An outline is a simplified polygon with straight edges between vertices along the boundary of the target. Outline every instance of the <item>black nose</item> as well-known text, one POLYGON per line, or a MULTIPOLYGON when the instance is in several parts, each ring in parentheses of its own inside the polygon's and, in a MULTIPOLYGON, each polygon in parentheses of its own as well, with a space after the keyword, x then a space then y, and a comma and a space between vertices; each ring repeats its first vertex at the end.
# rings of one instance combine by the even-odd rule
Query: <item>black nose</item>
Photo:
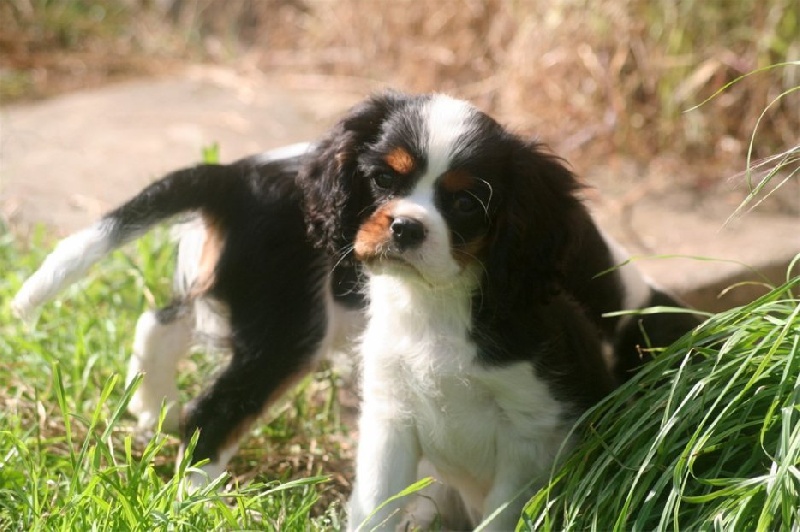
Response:
POLYGON ((421 244, 425 236, 425 230, 423 225, 420 221, 409 218, 399 217, 393 220, 390 227, 394 243, 402 250, 413 248, 421 244))

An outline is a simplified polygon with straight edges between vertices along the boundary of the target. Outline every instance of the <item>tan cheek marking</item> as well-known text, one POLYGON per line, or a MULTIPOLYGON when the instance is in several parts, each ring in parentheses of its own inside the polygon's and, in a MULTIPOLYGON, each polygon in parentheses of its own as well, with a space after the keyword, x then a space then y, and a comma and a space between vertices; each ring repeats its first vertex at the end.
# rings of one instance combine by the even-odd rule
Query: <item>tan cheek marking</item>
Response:
POLYGON ((442 188, 449 192, 456 192, 471 188, 475 183, 475 178, 468 172, 464 170, 451 170, 442 175, 440 182, 442 188))
POLYGON ((354 254, 357 260, 362 260, 377 256, 381 247, 390 241, 390 228, 393 218, 390 214, 392 210, 392 204, 388 203, 380 208, 362 224, 356 236, 354 248, 354 254))
POLYGON ((204 242, 199 261, 197 277, 194 282, 190 294, 191 297, 197 297, 210 290, 213 285, 215 280, 216 266, 221 254, 224 243, 224 239, 222 235, 222 231, 217 221, 208 216, 204 215, 203 218, 206 234, 206 238, 204 242))
POLYGON ((413 157, 403 147, 397 147, 392 150, 385 158, 386 163, 396 172, 402 175, 407 175, 413 171, 415 167, 415 162, 413 157))
POLYGON ((464 267, 473 262, 481 262, 485 251, 489 245, 489 239, 488 235, 486 235, 459 246, 452 249, 452 255, 455 261, 464 267))

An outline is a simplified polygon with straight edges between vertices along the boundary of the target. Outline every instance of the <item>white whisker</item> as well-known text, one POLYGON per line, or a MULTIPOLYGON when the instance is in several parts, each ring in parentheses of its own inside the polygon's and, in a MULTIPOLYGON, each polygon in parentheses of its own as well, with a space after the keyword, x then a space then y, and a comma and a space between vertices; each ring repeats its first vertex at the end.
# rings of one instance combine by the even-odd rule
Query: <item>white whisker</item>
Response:
POLYGON ((342 249, 336 262, 331 268, 330 273, 332 273, 346 258, 350 253, 354 250, 355 244, 351 244, 346 246, 342 249))
MULTIPOLYGON (((480 197, 472 192, 467 190, 467 193, 471 196, 476 199, 483 209, 486 219, 489 219, 489 216, 488 203, 484 203, 480 197)), ((491 198, 491 193, 490 195, 490 200, 491 198)))

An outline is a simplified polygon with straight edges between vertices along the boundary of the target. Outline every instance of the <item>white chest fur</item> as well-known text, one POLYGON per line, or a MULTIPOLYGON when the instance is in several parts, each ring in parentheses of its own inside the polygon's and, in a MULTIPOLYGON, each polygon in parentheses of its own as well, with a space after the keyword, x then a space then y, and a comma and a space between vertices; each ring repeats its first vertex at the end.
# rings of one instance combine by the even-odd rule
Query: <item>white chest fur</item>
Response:
MULTIPOLYGON (((407 464, 424 457, 434 465, 442 481, 457 489, 474 514, 486 516, 512 499, 529 484, 548 473, 570 428, 564 417, 564 406, 555 399, 527 361, 499 367, 479 363, 476 345, 470 337, 471 318, 470 309, 472 286, 457 284, 435 290, 415 279, 386 275, 374 275, 370 280, 370 314, 362 345, 363 361, 363 398, 360 446, 370 445, 374 450, 359 454, 358 475, 387 475, 395 478, 407 476, 408 467, 401 473, 392 463, 407 464), (392 437, 402 444, 383 441, 392 437), (384 442, 383 452, 374 451, 384 442), (380 463, 361 463, 362 459, 380 463)), ((494 524, 499 528, 513 525, 524 502, 525 494, 498 517, 494 524)), ((392 495, 412 482, 401 485, 391 479, 370 488, 376 498, 392 495)))

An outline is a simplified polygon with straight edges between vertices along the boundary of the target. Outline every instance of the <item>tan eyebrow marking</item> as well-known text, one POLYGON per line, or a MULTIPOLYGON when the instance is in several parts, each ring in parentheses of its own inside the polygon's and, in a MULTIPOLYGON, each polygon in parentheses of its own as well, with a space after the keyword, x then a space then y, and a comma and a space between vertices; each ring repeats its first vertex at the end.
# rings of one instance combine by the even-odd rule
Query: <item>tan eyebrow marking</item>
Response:
POLYGON ((463 267, 473 261, 479 262, 481 257, 484 252, 490 246, 490 237, 487 235, 482 235, 471 241, 453 247, 451 254, 456 261, 463 267))
POLYGON ((393 170, 402 175, 406 175, 413 171, 416 165, 413 157, 407 150, 401 147, 395 147, 390 153, 385 156, 385 161, 393 170))
POLYGON ((441 184, 444 189, 449 192, 456 192, 471 188, 476 182, 475 178, 468 172, 464 170, 451 170, 442 175, 441 180, 441 184))

